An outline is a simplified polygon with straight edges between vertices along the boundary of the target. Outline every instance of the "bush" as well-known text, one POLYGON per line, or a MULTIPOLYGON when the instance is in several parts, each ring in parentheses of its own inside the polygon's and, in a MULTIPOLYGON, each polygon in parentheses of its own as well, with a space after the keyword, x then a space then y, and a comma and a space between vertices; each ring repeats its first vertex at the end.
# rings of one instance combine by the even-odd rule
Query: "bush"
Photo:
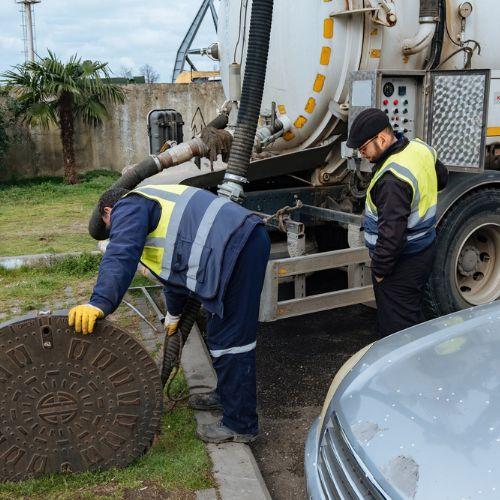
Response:
POLYGON ((20 106, 8 93, 5 89, 0 89, 0 168, 4 167, 4 161, 9 147, 13 140, 13 138, 7 131, 17 125, 20 114, 20 106))

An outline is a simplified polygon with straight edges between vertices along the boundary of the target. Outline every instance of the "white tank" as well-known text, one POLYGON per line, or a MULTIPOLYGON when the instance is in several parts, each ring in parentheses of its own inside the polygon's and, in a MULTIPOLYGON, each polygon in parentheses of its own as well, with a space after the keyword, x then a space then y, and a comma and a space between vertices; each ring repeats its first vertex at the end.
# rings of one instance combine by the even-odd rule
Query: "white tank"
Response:
MULTIPOLYGON (((397 19, 392 27, 372 23, 370 14, 345 11, 368 8, 379 3, 359 0, 274 0, 273 21, 265 87, 261 110, 262 114, 269 114, 272 102, 276 102, 279 114, 286 114, 293 125, 291 130, 272 147, 279 150, 301 149, 313 145, 331 133, 340 120, 345 120, 345 106, 348 95, 348 76, 351 71, 366 69, 402 70, 423 69, 431 47, 413 55, 403 55, 403 40, 413 37, 419 30, 419 0, 387 0, 397 19)), ((447 0, 447 24, 450 35, 455 41, 473 39, 481 44, 481 55, 474 54, 471 67, 480 68, 500 69, 500 51, 497 46, 500 12, 500 0, 471 0, 472 13, 463 21, 459 14, 460 0, 447 0)), ((226 95, 229 95, 228 66, 233 62, 241 63, 243 75, 250 20, 251 0, 221 0, 218 35, 221 58, 221 73, 226 95)), ((462 69, 464 65, 464 53, 460 52, 443 65, 441 69, 462 69)), ((458 48, 445 33, 441 61, 458 48)))

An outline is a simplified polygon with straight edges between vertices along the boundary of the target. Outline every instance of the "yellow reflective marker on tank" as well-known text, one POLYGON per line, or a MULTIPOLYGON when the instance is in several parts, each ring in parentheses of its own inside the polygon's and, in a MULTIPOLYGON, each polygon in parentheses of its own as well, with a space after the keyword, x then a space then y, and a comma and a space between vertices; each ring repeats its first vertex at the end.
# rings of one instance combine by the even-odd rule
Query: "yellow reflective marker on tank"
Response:
POLYGON ((320 64, 325 66, 329 64, 331 55, 331 48, 323 45, 320 58, 320 64))
POLYGON ((288 131, 284 133, 283 138, 283 139, 287 141, 291 141, 295 136, 292 131, 288 131))
POLYGON ((488 137, 495 136, 500 136, 500 127, 487 127, 487 135, 488 137))
POLYGON ((379 49, 374 49, 370 51, 370 57, 373 58, 380 58, 381 56, 381 50, 379 49))
POLYGON ((287 114, 286 113, 286 109, 284 105, 282 104, 280 104, 276 107, 278 107, 278 110, 281 115, 287 114))
POLYGON ((323 32, 324 38, 330 39, 333 38, 334 30, 334 20, 331 18, 326 18, 325 20, 324 18, 323 28, 323 32))
POLYGON ((305 111, 308 113, 312 113, 314 111, 316 104, 316 100, 312 97, 308 99, 308 100, 305 107, 305 111))
POLYGON ((296 128, 302 128, 308 120, 307 119, 307 118, 302 115, 299 115, 294 124, 296 128))
POLYGON ((322 91, 326 77, 323 75, 318 73, 315 80, 313 87, 314 92, 316 92, 318 93, 322 91))

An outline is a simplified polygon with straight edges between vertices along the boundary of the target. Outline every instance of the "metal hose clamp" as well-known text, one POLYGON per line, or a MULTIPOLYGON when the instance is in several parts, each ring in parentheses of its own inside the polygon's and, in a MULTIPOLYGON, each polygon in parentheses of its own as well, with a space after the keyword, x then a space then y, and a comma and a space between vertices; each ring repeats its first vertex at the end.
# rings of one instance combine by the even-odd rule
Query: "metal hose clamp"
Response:
POLYGON ((160 161, 156 155, 150 155, 150 156, 154 161, 157 167, 159 173, 160 172, 163 170, 163 169, 160 161))
POLYGON ((238 183, 243 184, 249 183, 248 179, 245 177, 240 176, 229 173, 225 173, 224 180, 227 181, 233 181, 238 183))

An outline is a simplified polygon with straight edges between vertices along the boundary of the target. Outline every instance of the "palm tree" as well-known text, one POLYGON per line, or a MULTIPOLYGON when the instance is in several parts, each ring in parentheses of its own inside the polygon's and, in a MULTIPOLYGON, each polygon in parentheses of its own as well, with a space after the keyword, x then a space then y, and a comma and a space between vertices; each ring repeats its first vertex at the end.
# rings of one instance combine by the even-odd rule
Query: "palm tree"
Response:
POLYGON ((84 123, 94 126, 101 124, 108 115, 106 103, 123 103, 125 99, 124 91, 118 86, 105 81, 109 76, 107 64, 88 60, 83 61, 74 54, 66 64, 62 62, 50 50, 48 56, 39 60, 18 65, 1 75, 2 80, 13 93, 20 105, 21 115, 29 125, 39 125, 47 129, 51 123, 59 127, 64 161, 64 177, 66 182, 73 184, 78 182, 76 170, 74 147, 74 123, 79 117, 84 123))

